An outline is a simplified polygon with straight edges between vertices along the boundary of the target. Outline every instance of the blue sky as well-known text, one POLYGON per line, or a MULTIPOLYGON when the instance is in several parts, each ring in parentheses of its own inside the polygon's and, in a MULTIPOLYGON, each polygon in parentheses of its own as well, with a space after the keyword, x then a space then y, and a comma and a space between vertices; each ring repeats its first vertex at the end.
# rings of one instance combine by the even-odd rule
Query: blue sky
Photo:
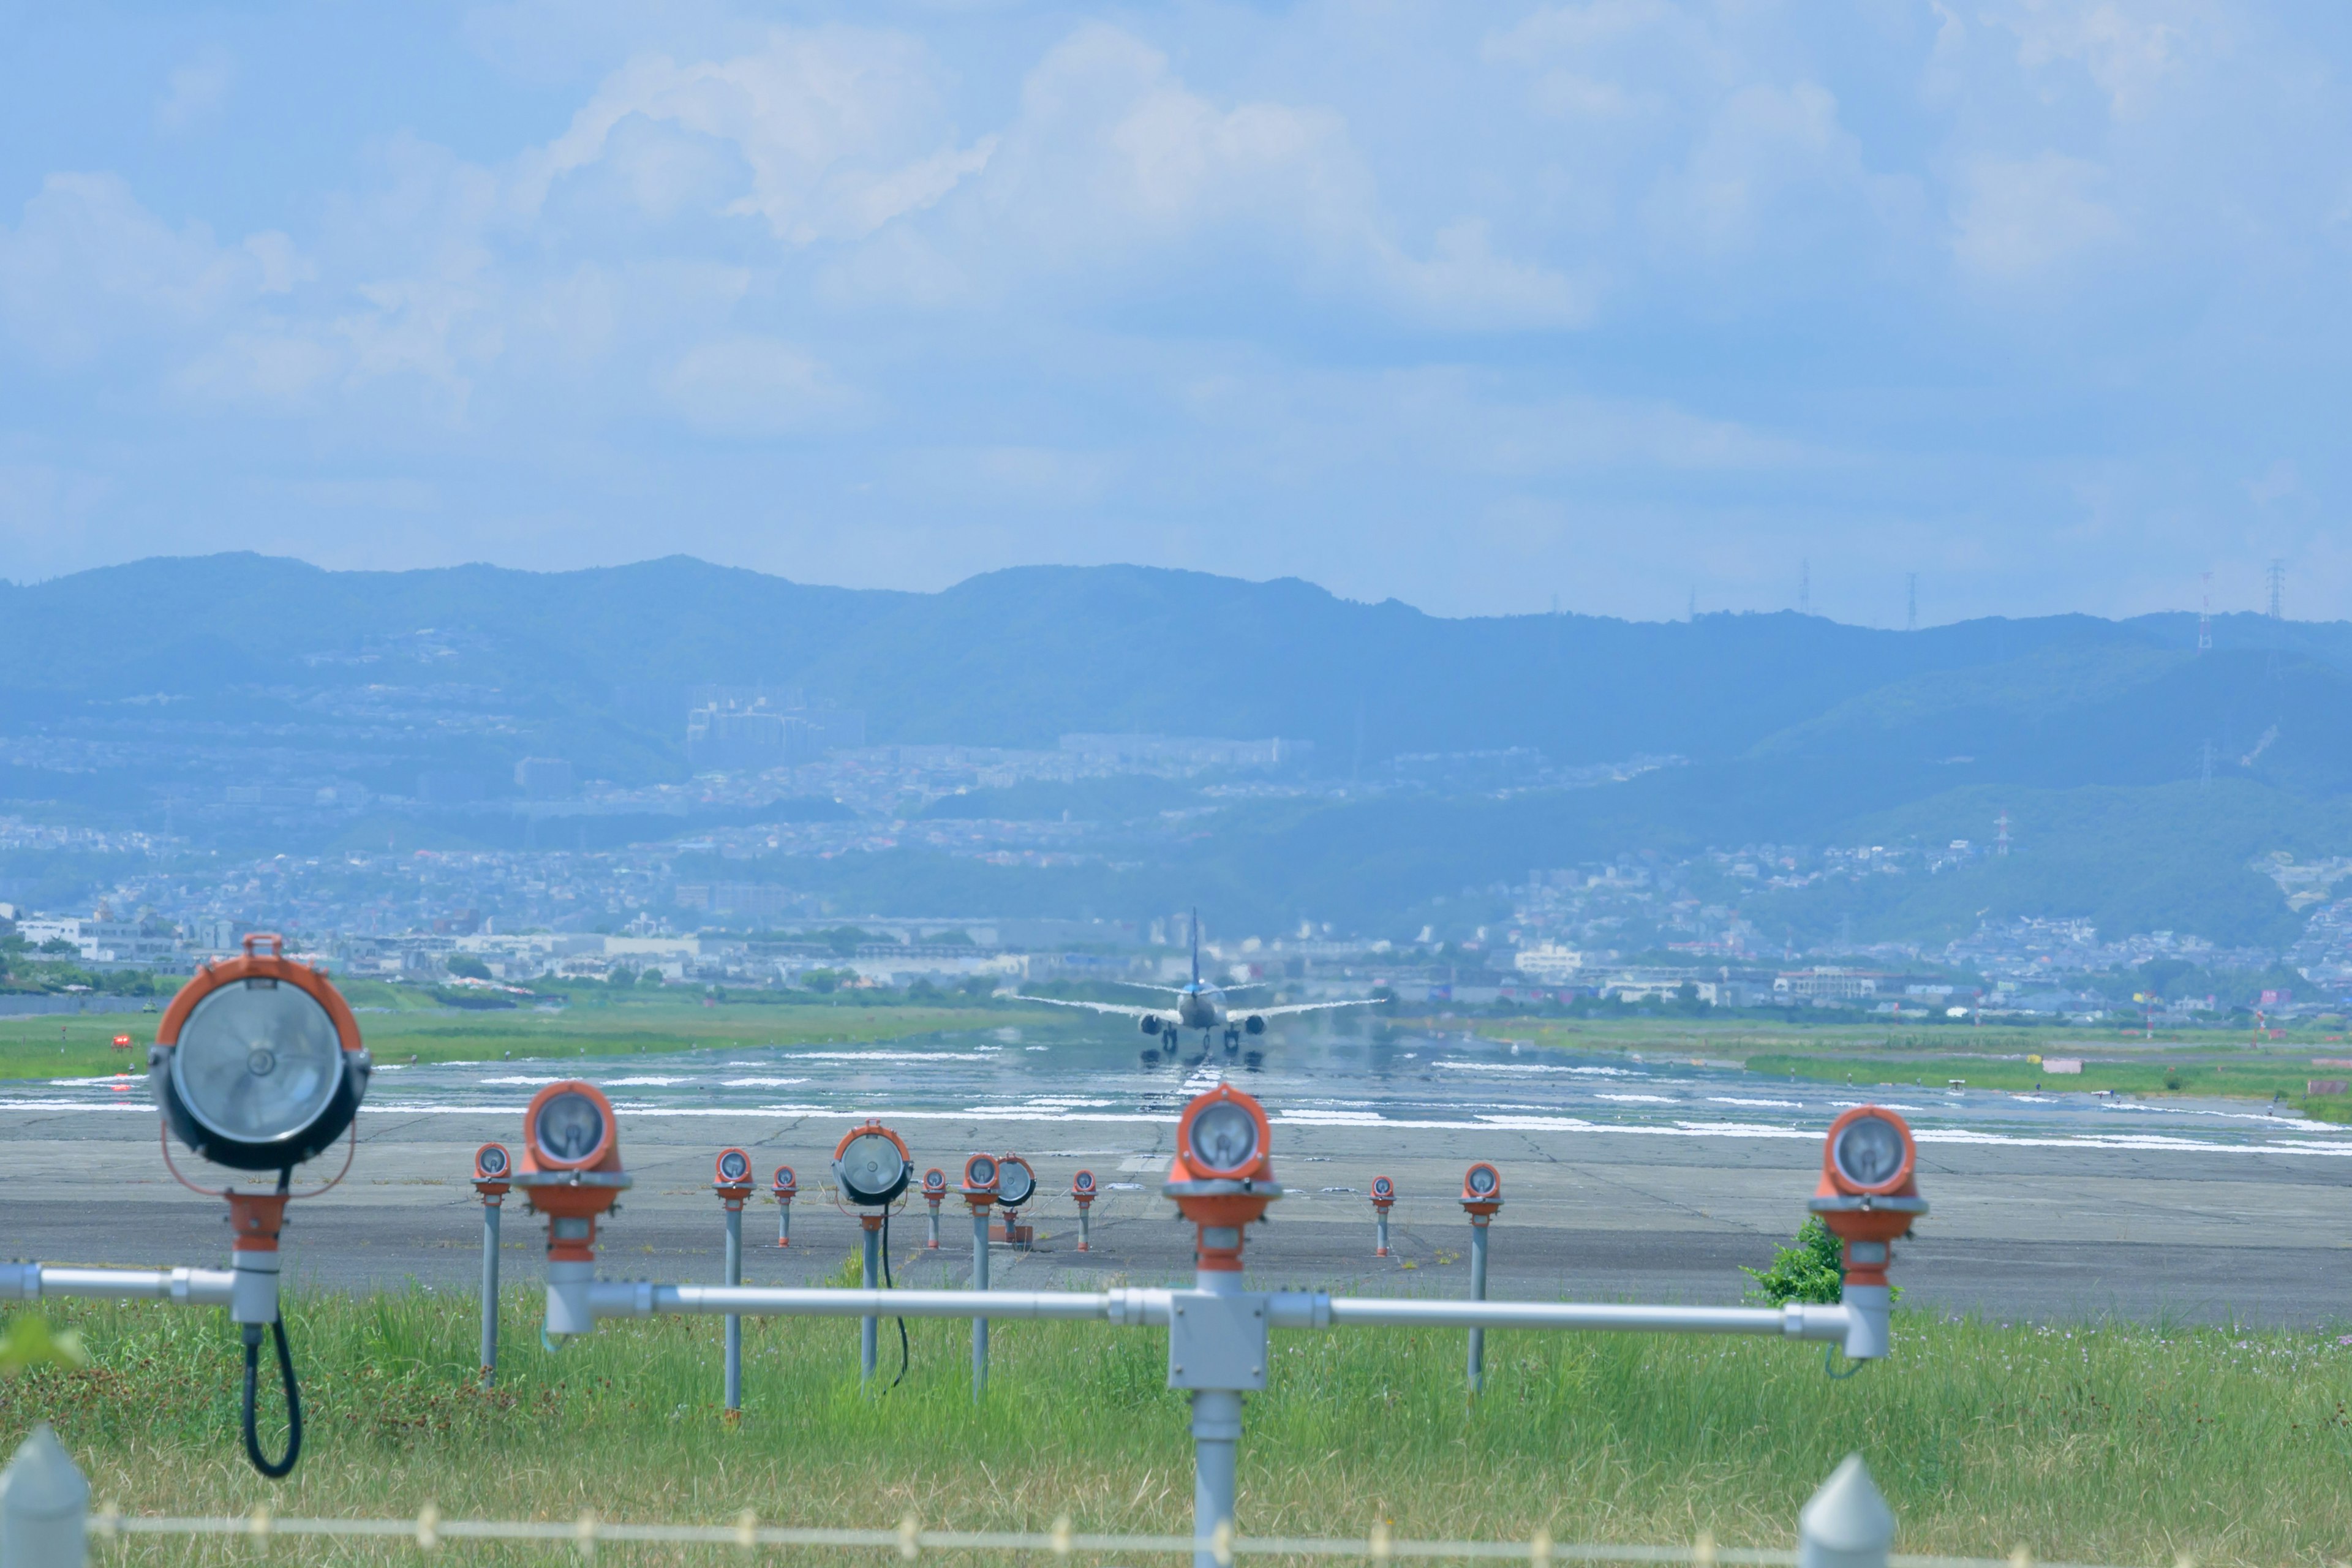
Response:
POLYGON ((340 566, 604 564, 679 551, 811 581, 931 589, 1008 563, 1130 561, 1313 582, 1452 615, 1565 608, 1644 617, 1793 605, 1804 561, 1819 612, 1897 626, 1916 572, 1921 617, 2193 607, 2207 571, 2218 609, 2257 607, 2269 559, 2287 561, 2290 616, 2352 616, 2346 442, 2352 344, 2352 9, 2198 0, 1765 0, 1055 7, 977 0, 796 6, 524 2, 507 5, 0 6, 0 575, 24 581, 144 555, 248 547, 340 566))

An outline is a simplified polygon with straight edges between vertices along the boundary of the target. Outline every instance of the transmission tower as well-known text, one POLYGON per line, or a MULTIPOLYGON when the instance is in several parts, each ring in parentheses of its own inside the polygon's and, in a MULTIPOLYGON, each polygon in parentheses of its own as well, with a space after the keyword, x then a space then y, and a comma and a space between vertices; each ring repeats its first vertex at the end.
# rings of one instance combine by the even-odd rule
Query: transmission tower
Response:
POLYGON ((1801 615, 1811 615, 1810 594, 1810 562, 1807 558, 1801 558, 1801 576, 1798 609, 1801 615))
POLYGON ((2009 855, 2011 842, 2010 834, 2011 819, 2005 810, 1996 819, 1997 834, 1995 844, 1995 852, 1998 857, 2005 858, 2009 855))
POLYGON ((1906 575, 1906 630, 1914 631, 1917 630, 1917 574, 1909 572, 1906 575))
POLYGON ((2273 558, 2268 568, 2268 616, 2274 620, 2283 620, 2283 592, 2285 571, 2283 558, 2273 558))
POLYGON ((2210 786, 2211 781, 2215 756, 2215 745, 2210 738, 2200 744, 2200 789, 2210 786))
POLYGON ((2210 651, 2212 647, 2210 619, 2210 584, 2212 574, 2208 570, 2200 574, 2201 597, 2197 647, 2201 652, 2210 651))

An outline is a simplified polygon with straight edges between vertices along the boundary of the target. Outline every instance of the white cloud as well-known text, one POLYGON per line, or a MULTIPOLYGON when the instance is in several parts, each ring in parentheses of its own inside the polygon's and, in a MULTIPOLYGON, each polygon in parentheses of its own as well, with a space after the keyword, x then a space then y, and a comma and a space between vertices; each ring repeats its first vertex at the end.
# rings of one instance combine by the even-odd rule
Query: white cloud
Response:
POLYGON ((608 79, 559 139, 521 163, 517 196, 526 209, 535 208, 556 182, 606 157, 617 128, 635 117, 727 143, 739 151, 749 171, 749 189, 724 204, 723 213, 761 218, 777 237, 793 245, 863 237, 896 217, 929 206, 988 162, 990 142, 961 142, 943 121, 937 66, 920 42, 901 35, 843 27, 775 30, 759 51, 719 60, 681 63, 663 54, 637 57, 608 79))
POLYGON ((745 335, 702 343, 687 352, 661 378, 661 391, 668 402, 691 426, 712 434, 751 437, 786 434, 839 422, 858 413, 861 401, 854 391, 840 384, 826 367, 798 346, 772 338, 745 335))
POLYGON ((225 50, 209 47, 173 70, 154 111, 156 127, 168 135, 184 135, 215 116, 226 103, 235 80, 234 62, 225 50))
POLYGON ((2069 65, 2082 68, 2103 95, 2111 112, 2119 119, 2144 116, 2157 110, 2169 83, 2191 57, 2218 53, 2223 46, 2218 12, 2201 0, 2136 0, 2128 5, 2111 0, 2007 0, 1989 10, 1982 20, 2016 36, 2018 62, 2030 72, 2043 73, 2053 66, 2069 65))
POLYGON ((1984 278, 2009 282, 2034 277, 2122 237, 2126 227, 2116 213, 2094 195, 2103 181, 2103 171, 2088 162, 2050 152, 2022 160, 1980 160, 1963 169, 1955 221, 1954 251, 1964 268, 1984 278))
POLYGON ((87 362, 110 345, 161 335, 169 339, 217 323, 238 306, 267 293, 282 293, 306 276, 308 266, 287 237, 272 231, 256 235, 241 244, 223 246, 201 222, 174 229, 140 204, 119 175, 60 172, 46 178, 13 229, 0 228, 0 321, 44 358, 59 364, 87 362))

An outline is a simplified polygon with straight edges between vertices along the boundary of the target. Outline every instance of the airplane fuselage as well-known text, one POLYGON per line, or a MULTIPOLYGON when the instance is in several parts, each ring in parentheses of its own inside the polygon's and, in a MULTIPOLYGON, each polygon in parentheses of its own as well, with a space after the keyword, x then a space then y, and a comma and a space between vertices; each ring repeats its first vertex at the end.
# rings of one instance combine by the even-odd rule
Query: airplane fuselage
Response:
POLYGON ((1220 990, 1196 982, 1178 992, 1177 1009, 1181 1026, 1187 1029, 1212 1031, 1228 1026, 1220 990))

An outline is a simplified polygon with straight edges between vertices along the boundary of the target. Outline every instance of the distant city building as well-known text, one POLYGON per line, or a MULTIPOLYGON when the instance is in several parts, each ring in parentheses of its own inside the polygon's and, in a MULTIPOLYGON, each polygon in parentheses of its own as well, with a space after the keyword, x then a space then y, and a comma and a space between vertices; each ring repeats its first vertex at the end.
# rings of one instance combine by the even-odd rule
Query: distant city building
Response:
POLYGON ((1849 1001, 1876 996, 1881 982, 1891 977, 1879 973, 1831 966, 1822 966, 1777 974, 1772 985, 1776 1001, 1849 1001))
POLYGON ((1253 741, 1160 735, 1076 733, 1060 736, 1060 749, 1091 763, 1202 767, 1215 766, 1264 767, 1285 765, 1304 761, 1313 751, 1312 742, 1275 738, 1253 741))
POLYGON ((520 761, 514 768, 514 783, 522 789, 527 799, 538 802, 567 798, 573 791, 575 782, 573 765, 565 760, 531 757, 520 761))
POLYGON ((687 742, 689 763, 698 770, 753 771, 814 761, 830 751, 855 749, 865 744, 864 714, 857 710, 803 704, 797 691, 770 691, 764 689, 698 688, 687 718, 687 742))
POLYGON ((1535 979, 1558 983, 1571 980, 1583 966, 1583 954, 1578 951, 1551 942, 1517 951, 1513 966, 1535 979))

